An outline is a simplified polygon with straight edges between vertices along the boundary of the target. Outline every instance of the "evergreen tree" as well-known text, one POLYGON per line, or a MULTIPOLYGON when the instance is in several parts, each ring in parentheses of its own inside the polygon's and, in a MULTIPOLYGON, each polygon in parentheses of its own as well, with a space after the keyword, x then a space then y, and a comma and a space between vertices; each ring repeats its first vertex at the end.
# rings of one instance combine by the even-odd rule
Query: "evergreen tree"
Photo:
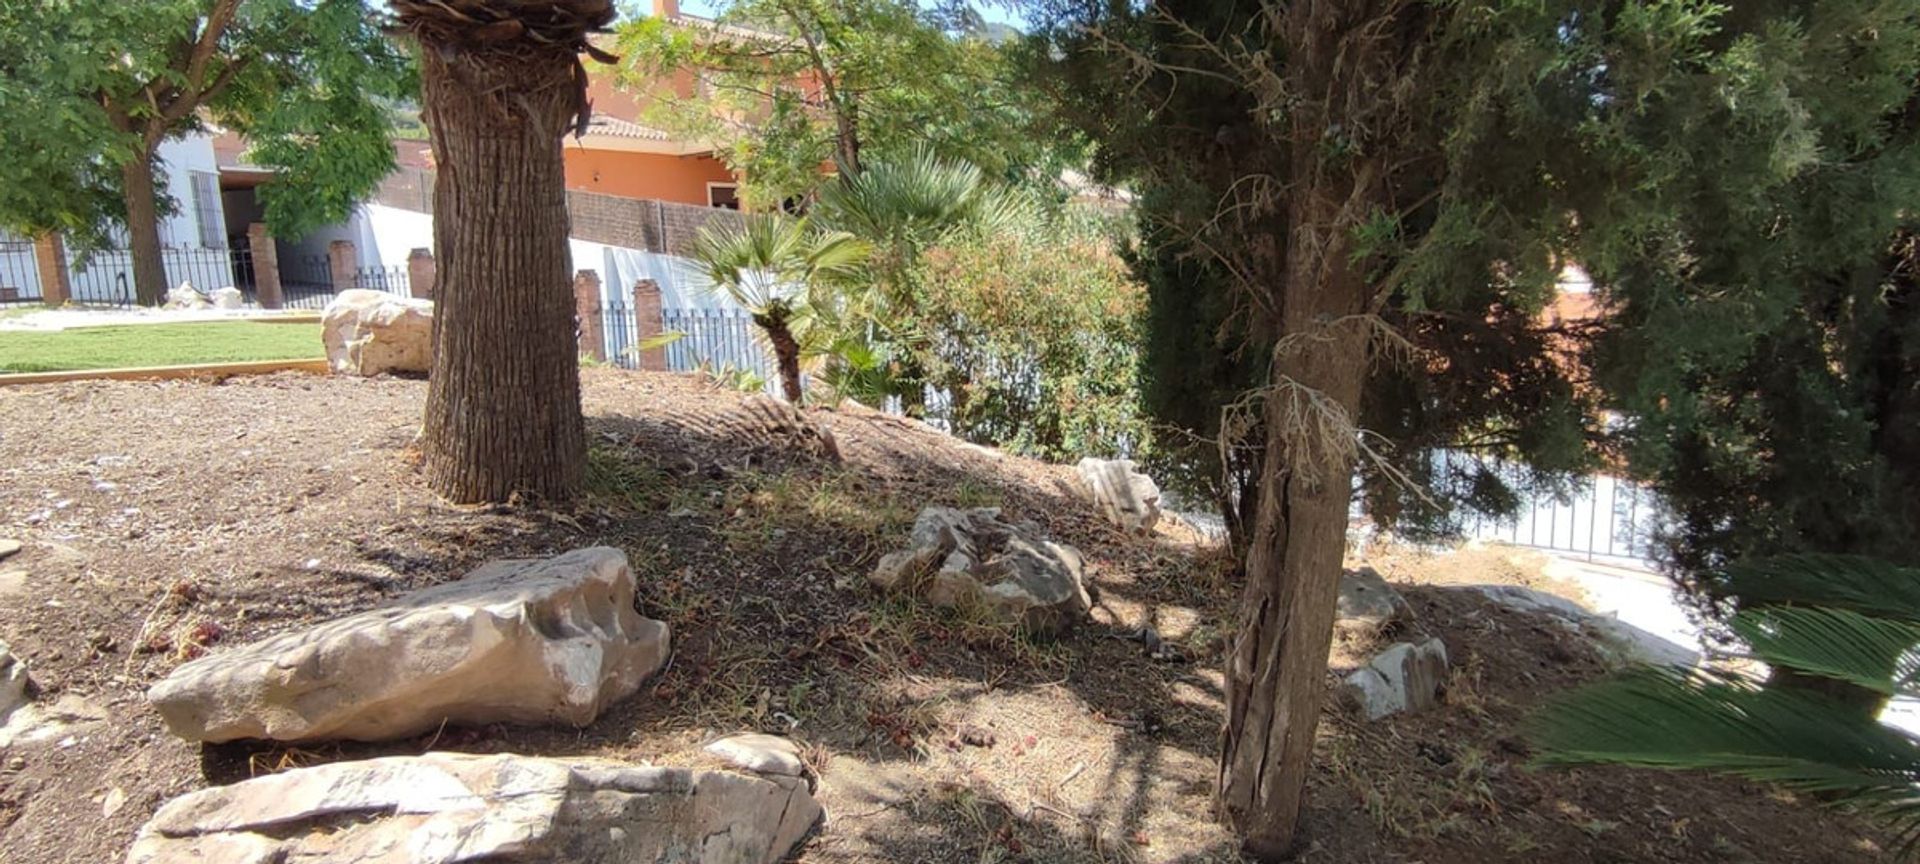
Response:
MULTIPOLYGON (((1570 336, 1535 323, 1567 261, 1587 264, 1607 297, 1643 293, 1670 308, 1738 286, 1699 279, 1696 233, 1712 199, 1749 207, 1793 190, 1829 146, 1844 154, 1880 133, 1913 91, 1914 6, 1858 2, 1741 4, 1740 10, 1696 0, 1477 0, 1219 3, 1174 0, 1150 5, 1066 1, 1053 7, 1033 60, 1061 96, 1062 120, 1097 143, 1105 175, 1142 192, 1146 217, 1171 235, 1170 254, 1202 259, 1229 279, 1237 313, 1254 323, 1243 349, 1266 367, 1251 401, 1264 447, 1241 619, 1227 669, 1228 703, 1220 786, 1222 814, 1257 858, 1279 858, 1292 849, 1318 714, 1353 476, 1364 478, 1375 516, 1442 523, 1458 504, 1497 507, 1512 491, 1484 469, 1440 477, 1429 450, 1443 446, 1530 464, 1547 480, 1597 460, 1599 393, 1566 358, 1570 336), (1818 117, 1848 87, 1864 95, 1861 105, 1818 117)), ((1884 250, 1886 234, 1863 231, 1806 243, 1884 250)), ((1742 217, 1745 224, 1787 233, 1829 231, 1832 225, 1742 217)), ((1152 290, 1172 296, 1194 290, 1178 271, 1163 272, 1152 290)))

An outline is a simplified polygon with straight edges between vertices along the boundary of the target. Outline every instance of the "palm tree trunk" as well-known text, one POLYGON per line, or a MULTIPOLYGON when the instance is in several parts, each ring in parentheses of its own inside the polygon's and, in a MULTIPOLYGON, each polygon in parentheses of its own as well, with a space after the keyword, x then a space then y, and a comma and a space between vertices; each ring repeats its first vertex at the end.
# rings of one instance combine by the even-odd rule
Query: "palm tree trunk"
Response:
POLYGON ((455 14, 444 1, 395 0, 393 8, 419 40, 424 103, 439 169, 434 222, 438 283, 433 356, 422 441, 427 479, 434 490, 456 502, 502 501, 521 493, 550 501, 570 498, 583 480, 585 457, 561 141, 583 107, 584 79, 575 55, 589 29, 604 25, 613 15, 609 0, 574 0, 550 3, 538 18, 518 19, 527 4, 501 0, 464 0, 455 14))
POLYGON ((790 404, 799 405, 803 399, 799 363, 800 346, 784 318, 765 316, 755 319, 766 332, 774 351, 784 397, 790 404))

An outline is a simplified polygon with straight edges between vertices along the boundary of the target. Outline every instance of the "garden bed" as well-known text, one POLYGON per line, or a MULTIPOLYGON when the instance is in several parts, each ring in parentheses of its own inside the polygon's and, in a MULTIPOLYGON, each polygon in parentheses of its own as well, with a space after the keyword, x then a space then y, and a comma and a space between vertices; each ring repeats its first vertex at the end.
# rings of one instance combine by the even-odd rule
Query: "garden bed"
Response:
MULTIPOLYGON (((1210 818, 1222 700, 1222 659, 1239 591, 1221 556, 1178 529, 1140 540, 1119 535, 1070 494, 1072 470, 966 448, 918 425, 857 409, 816 414, 837 437, 843 467, 798 455, 730 428, 725 416, 741 397, 680 376, 583 369, 592 450, 590 496, 568 511, 448 507, 423 489, 412 445, 426 388, 423 381, 283 375, 204 382, 85 382, 0 389, 0 534, 26 542, 0 581, 0 634, 31 668, 42 702, 78 698, 114 719, 80 728, 68 740, 16 746, 0 758, 0 860, 60 864, 121 861, 134 832, 164 800, 196 788, 303 764, 431 749, 686 762, 710 736, 753 729, 788 734, 804 743, 830 817, 801 855, 802 862, 1233 862, 1233 842, 1210 818), (186 657, 359 610, 413 589, 454 579, 488 558, 544 555, 600 543, 625 549, 638 577, 642 611, 674 626, 676 655, 666 671, 587 728, 461 727, 384 745, 194 747, 165 734, 143 691, 186 657), (1083 550, 1099 594, 1093 623, 1056 642, 1032 644, 986 623, 876 596, 864 578, 926 503, 1001 506, 1083 550), (1191 662, 1153 660, 1121 633, 1150 624, 1191 662)), ((1544 696, 1604 673, 1597 653, 1550 622, 1492 605, 1459 583, 1547 585, 1535 560, 1500 550, 1437 556, 1397 554, 1377 560, 1456 659, 1446 704, 1431 713, 1368 723, 1330 705, 1317 744, 1303 860, 1310 862, 1778 862, 1883 860, 1872 834, 1848 819, 1744 782, 1619 770, 1531 771, 1518 723, 1544 696)), ((1336 659, 1368 647, 1341 643, 1336 659)))

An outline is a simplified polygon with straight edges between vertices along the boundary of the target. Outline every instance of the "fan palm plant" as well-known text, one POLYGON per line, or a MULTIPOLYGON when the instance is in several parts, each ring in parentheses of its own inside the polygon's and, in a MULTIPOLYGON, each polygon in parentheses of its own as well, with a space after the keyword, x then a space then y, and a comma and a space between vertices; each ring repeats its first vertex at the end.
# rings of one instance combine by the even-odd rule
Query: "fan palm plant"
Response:
MULTIPOLYGON (((1920 833, 1920 740, 1866 716, 1843 698, 1817 688, 1772 685, 1744 674, 1676 669, 1643 669, 1575 691, 1551 703, 1530 720, 1530 734, 1548 764, 1617 764, 1673 770, 1700 770, 1733 774, 1820 796, 1831 803, 1850 805, 1886 823, 1910 854, 1920 833)), ((1729 584, 1745 588, 1740 597, 1775 597, 1770 605, 1751 605, 1734 616, 1730 625, 1755 658, 1779 671, 1844 683, 1889 697, 1920 697, 1920 571, 1855 556, 1797 555, 1755 561, 1728 568, 1729 584)))
POLYGON ((819 332, 810 325, 835 306, 833 295, 845 279, 860 268, 867 259, 870 246, 848 233, 815 231, 805 219, 755 214, 746 216, 738 226, 708 227, 697 239, 691 254, 700 262, 713 287, 747 310, 774 352, 784 397, 796 405, 802 398, 800 368, 805 341, 819 332))
POLYGON ((900 396, 909 413, 922 413, 927 372, 919 350, 919 318, 923 297, 915 276, 923 251, 963 231, 990 233, 1018 230, 1033 213, 1027 199, 987 178, 979 168, 967 162, 942 158, 923 148, 904 158, 871 161, 859 174, 844 175, 822 189, 814 213, 821 222, 866 240, 873 249, 860 302, 866 313, 862 326, 843 328, 829 371, 837 389, 866 398, 900 396))

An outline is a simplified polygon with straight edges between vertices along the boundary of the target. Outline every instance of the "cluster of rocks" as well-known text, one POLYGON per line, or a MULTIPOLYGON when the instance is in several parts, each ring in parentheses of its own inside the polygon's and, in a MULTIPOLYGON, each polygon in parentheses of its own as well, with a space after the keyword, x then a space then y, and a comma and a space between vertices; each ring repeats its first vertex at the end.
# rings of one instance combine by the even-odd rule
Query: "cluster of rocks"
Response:
MULTIPOLYGON (((1339 698, 1371 721, 1402 713, 1416 713, 1434 707, 1442 700, 1450 670, 1446 647, 1439 638, 1411 636, 1382 647, 1366 663, 1343 676, 1339 698)), ((1345 638, 1371 642, 1400 637, 1417 629, 1412 606, 1373 568, 1363 567, 1343 573, 1337 598, 1335 629, 1345 638)))
POLYGON ((211 309, 236 310, 245 308, 246 303, 244 293, 240 290, 230 286, 217 289, 210 294, 203 293, 187 282, 183 282, 168 292, 164 308, 175 310, 206 310, 211 309))
POLYGON ((998 508, 960 509, 930 506, 921 511, 909 535, 907 548, 884 555, 869 578, 881 590, 912 592, 938 607, 978 607, 1035 635, 1059 635, 1089 615, 1093 604, 1084 583, 1084 561, 1076 548, 1048 540, 1040 527, 1030 521, 1008 522, 998 508))
POLYGON ((338 374, 369 376, 394 373, 425 374, 431 367, 434 305, 432 300, 410 298, 376 290, 352 289, 338 293, 324 310, 322 338, 331 370, 338 374))
MULTIPOLYGON (((677 861, 704 864, 768 864, 785 859, 823 816, 794 743, 774 736, 744 734, 710 744, 714 767, 658 767, 601 760, 434 752, 306 767, 186 794, 166 803, 138 833, 128 864, 253 864, 272 861, 437 864, 458 862, 677 861)), ((183 664, 149 690, 148 698, 173 734, 199 743, 257 739, 291 742, 395 740, 454 724, 589 724, 613 703, 631 696, 669 658, 669 628, 636 612, 634 577, 623 552, 591 547, 547 559, 491 562, 457 581, 408 594, 382 607, 215 653, 183 664)), ((0 644, 0 713, 34 711, 23 669, 0 644)))

